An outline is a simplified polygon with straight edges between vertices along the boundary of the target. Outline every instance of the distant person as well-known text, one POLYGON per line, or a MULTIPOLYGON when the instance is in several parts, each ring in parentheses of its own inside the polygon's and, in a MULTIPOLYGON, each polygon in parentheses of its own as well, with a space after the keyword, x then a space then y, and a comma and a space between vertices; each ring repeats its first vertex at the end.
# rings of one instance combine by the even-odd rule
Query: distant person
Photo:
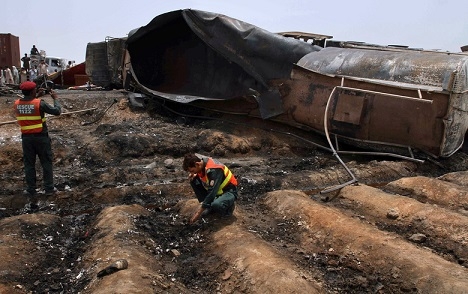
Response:
POLYGON ((29 80, 31 81, 35 81, 37 77, 38 73, 37 66, 32 67, 29 71, 29 80))
POLYGON ((25 68, 28 72, 30 68, 30 62, 31 58, 27 56, 27 52, 26 54, 25 52, 24 57, 21 58, 21 60, 23 63, 23 68, 25 68))
POLYGON ((66 67, 66 69, 70 69, 73 65, 72 66, 72 61, 68 61, 68 63, 66 67))
POLYGON ((30 52, 31 55, 40 55, 39 50, 35 47, 37 46, 33 45, 30 52))
POLYGON ((21 68, 20 73, 20 83, 27 81, 29 81, 29 73, 25 68, 21 68))
POLYGON ((0 67, 0 86, 4 86, 6 81, 4 74, 4 70, 0 67))
POLYGON ((13 64, 12 69, 12 73, 14 84, 16 84, 16 85, 20 83, 20 75, 18 69, 13 64))
POLYGON ((51 145, 51 140, 48 134, 48 128, 46 122, 45 113, 56 115, 61 115, 61 106, 57 99, 57 94, 52 90, 49 91, 54 103, 53 107, 38 97, 44 96, 44 89, 40 89, 37 93, 35 82, 27 81, 22 83, 19 87, 25 98, 17 99, 14 104, 14 109, 21 131, 24 169, 26 185, 26 189, 24 193, 32 198, 31 201, 35 201, 36 191, 36 157, 39 157, 43 172, 43 185, 46 195, 52 195, 56 191, 53 180, 53 157, 51 145))
POLYGON ((48 65, 44 62, 46 61, 42 60, 39 65, 38 70, 38 76, 44 79, 44 81, 46 81, 48 76, 48 65))
POLYGON ((222 216, 231 216, 235 207, 235 201, 237 198, 237 180, 230 170, 226 166, 215 160, 209 157, 204 158, 200 158, 195 154, 191 153, 184 156, 183 165, 184 171, 188 171, 190 184, 199 202, 201 202, 201 206, 191 218, 189 223, 193 224, 204 215, 212 212, 216 212, 222 216))
POLYGON ((5 79, 5 83, 8 84, 13 84, 14 82, 14 81, 11 69, 7 66, 6 65, 4 71, 5 79))

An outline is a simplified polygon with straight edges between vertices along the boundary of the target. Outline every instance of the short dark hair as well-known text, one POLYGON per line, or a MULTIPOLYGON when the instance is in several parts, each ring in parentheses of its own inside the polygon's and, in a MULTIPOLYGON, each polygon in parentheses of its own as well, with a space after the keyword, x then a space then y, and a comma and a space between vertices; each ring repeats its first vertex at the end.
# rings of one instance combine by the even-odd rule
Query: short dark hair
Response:
POLYGON ((202 161, 202 159, 201 159, 193 153, 189 153, 184 155, 183 165, 183 169, 184 171, 188 171, 189 168, 194 167, 195 167, 196 163, 202 161))
POLYGON ((31 96, 33 91, 34 90, 21 90, 22 94, 25 96, 31 96))

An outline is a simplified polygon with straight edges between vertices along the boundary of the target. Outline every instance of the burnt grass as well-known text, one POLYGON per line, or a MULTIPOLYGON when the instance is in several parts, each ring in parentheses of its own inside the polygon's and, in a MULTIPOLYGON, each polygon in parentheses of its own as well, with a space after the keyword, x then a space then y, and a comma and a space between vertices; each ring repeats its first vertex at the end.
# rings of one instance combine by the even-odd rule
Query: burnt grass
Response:
MULTIPOLYGON (((77 293, 83 290, 93 277, 86 273, 81 258, 89 245, 94 233, 92 228, 98 214, 106 205, 139 204, 151 211, 149 216, 141 216, 136 219, 136 227, 150 236, 155 246, 150 249, 155 258, 166 264, 174 264, 173 248, 180 253, 176 265, 163 268, 163 274, 180 282, 195 293, 215 293, 218 285, 213 277, 219 276, 228 266, 224 261, 206 251, 205 246, 214 227, 203 222, 190 226, 177 213, 176 205, 181 196, 168 188, 162 188, 158 198, 148 192, 144 192, 138 184, 139 179, 144 182, 151 179, 141 179, 144 173, 141 168, 158 157, 170 156, 177 158, 188 152, 212 153, 214 149, 197 144, 196 133, 204 128, 213 129, 224 127, 229 132, 235 126, 213 120, 207 122, 197 118, 179 116, 163 108, 151 108, 153 121, 128 121, 114 125, 107 123, 100 124, 90 135, 101 138, 109 158, 102 158, 102 150, 96 150, 93 146, 81 145, 79 137, 70 139, 71 134, 56 133, 53 145, 67 145, 73 155, 56 164, 57 174, 57 188, 64 192, 68 186, 75 188, 64 201, 53 203, 46 200, 40 201, 38 207, 8 208, 0 211, 1 218, 30 213, 46 213, 61 216, 61 222, 53 226, 23 225, 18 235, 35 243, 37 249, 31 252, 38 262, 30 265, 20 277, 12 276, 5 279, 19 283, 32 293, 77 293), (128 190, 122 198, 116 198, 113 203, 94 203, 88 197, 94 190, 114 188, 123 184, 127 185, 128 190), (100 178, 105 174, 112 174, 112 181, 105 181, 100 178), (71 166, 74 161, 80 162, 78 166, 71 166)), ((246 225, 249 231, 253 232, 280 250, 286 252, 305 270, 318 270, 327 282, 328 292, 333 293, 377 293, 384 287, 377 268, 372 276, 362 274, 359 263, 353 256, 339 256, 327 251, 306 252, 295 247, 300 230, 294 220, 280 221, 273 218, 261 203, 267 192, 281 189, 281 176, 286 172, 297 172, 329 167, 338 165, 331 155, 315 148, 305 142, 293 144, 291 157, 274 154, 271 150, 272 142, 265 140, 258 151, 266 158, 270 168, 266 171, 259 166, 231 166, 240 183, 238 203, 249 215, 259 217, 258 221, 246 225), (262 180, 253 180, 258 173, 262 173, 262 180)), ((428 164, 421 167, 420 173, 429 176, 438 176, 449 171, 463 170, 468 157, 463 153, 458 153, 452 157, 437 164, 428 164)), ((164 168, 159 180, 168 180, 176 184, 185 183, 174 169, 164 168)), ((385 285, 386 292, 393 293, 406 292, 410 293, 415 290, 405 285, 385 285)), ((5 171, 4 176, 18 181, 17 186, 22 186, 22 170, 5 171)), ((398 231, 404 235, 411 232, 379 223, 380 227, 388 231, 398 231)), ((376 158, 353 156, 353 161, 366 162, 376 158)), ((3 195, 12 195, 17 192, 4 188, 0 188, 3 195)), ((287 141, 296 140, 285 135, 283 139, 287 141)))
POLYGON ((89 234, 88 228, 90 223, 94 220, 95 215, 85 214, 74 216, 68 216, 62 217, 60 224, 55 226, 27 225, 23 224, 21 228, 21 236, 26 239, 33 240, 36 246, 36 250, 30 253, 39 263, 29 265, 27 272, 23 272, 20 277, 11 277, 12 281, 18 282, 28 289, 31 289, 31 293, 77 293, 78 289, 83 289, 89 282, 92 278, 82 274, 81 257, 86 247, 86 238, 89 234))

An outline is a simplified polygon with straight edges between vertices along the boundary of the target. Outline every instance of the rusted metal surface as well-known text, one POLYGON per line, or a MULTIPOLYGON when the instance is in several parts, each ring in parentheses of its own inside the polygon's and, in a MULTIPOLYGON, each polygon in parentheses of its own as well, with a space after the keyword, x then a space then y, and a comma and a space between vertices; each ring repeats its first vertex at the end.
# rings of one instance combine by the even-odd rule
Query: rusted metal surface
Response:
POLYGON ((288 95, 285 101, 289 101, 287 108, 294 110, 293 118, 315 117, 314 122, 307 119, 302 123, 313 125, 317 130, 323 130, 320 120, 324 110, 319 107, 328 99, 327 94, 336 86, 345 86, 353 89, 342 89, 332 98, 334 102, 333 115, 331 120, 332 132, 340 136, 367 141, 407 146, 421 150, 437 157, 448 157, 461 147, 468 126, 467 113, 468 109, 467 98, 467 71, 468 57, 463 55, 421 51, 387 51, 358 49, 326 48, 321 51, 304 56, 298 63, 298 67, 294 70, 290 88, 297 92, 288 95), (297 101, 306 101, 301 108, 295 105, 297 101), (308 93, 301 90, 308 88, 308 93))
MULTIPOLYGON (((381 143, 391 146, 409 146, 439 156, 441 151, 441 145, 444 135, 445 127, 444 116, 446 112, 448 103, 448 95, 441 93, 431 93, 430 97, 419 98, 417 90, 404 89, 388 86, 324 75, 306 70, 302 68, 298 68, 293 71, 294 76, 289 85, 290 92, 283 99, 287 117, 283 118, 283 122, 292 121, 309 126, 315 130, 324 131, 324 122, 325 106, 328 100, 331 99, 331 106, 328 114, 331 133, 342 137, 375 143, 381 143), (330 95, 335 87, 339 87, 331 98, 330 95)), ((380 144, 375 148, 380 150, 380 144)))

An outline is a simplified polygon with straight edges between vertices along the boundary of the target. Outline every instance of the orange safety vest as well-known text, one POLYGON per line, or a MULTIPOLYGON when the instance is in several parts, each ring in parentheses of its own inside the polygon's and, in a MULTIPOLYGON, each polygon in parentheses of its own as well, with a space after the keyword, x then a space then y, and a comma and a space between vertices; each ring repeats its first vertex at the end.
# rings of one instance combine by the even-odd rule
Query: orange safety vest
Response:
POLYGON ((46 117, 41 117, 40 110, 40 103, 41 99, 35 98, 34 99, 25 101, 19 99, 15 101, 15 105, 14 107, 16 115, 17 120, 21 128, 21 132, 24 134, 40 133, 43 129, 43 124, 46 120, 46 117))
POLYGON ((223 194, 223 188, 227 186, 230 183, 237 187, 237 180, 230 170, 224 165, 220 163, 216 162, 211 158, 209 158, 206 164, 205 169, 205 174, 203 175, 202 173, 198 173, 198 175, 202 181, 204 181, 208 186, 209 184, 209 180, 207 176, 208 170, 212 168, 219 168, 223 169, 224 173, 224 179, 217 192, 217 196, 223 194))

